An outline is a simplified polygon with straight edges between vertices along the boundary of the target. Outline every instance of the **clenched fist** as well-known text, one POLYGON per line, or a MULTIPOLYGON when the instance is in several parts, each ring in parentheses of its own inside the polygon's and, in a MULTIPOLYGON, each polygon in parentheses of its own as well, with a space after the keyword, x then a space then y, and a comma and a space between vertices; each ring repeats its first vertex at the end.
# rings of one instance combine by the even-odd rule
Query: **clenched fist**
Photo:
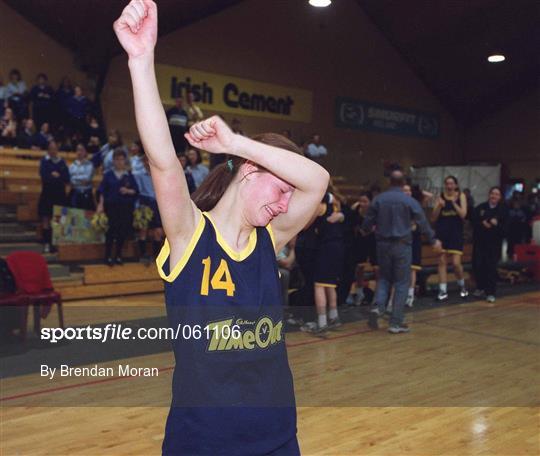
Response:
POLYGON ((153 0, 132 0, 124 9, 120 17, 114 22, 113 27, 120 43, 128 55, 130 59, 147 56, 152 56, 157 39, 157 7, 153 0))

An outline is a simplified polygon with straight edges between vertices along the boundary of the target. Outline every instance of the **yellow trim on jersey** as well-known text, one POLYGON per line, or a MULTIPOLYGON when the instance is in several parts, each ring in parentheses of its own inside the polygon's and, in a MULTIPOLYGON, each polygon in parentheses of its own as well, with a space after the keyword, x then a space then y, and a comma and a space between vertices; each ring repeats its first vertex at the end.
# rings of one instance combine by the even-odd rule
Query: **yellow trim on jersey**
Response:
POLYGON ((319 209, 318 216, 322 216, 326 213, 327 209, 327 204, 325 203, 320 203, 319 209))
POLYGON ((458 250, 448 249, 443 249, 442 252, 445 253, 452 254, 463 255, 463 252, 458 250))
POLYGON ((411 269, 414 270, 418 271, 422 270, 422 266, 416 265, 411 265, 411 269))
POLYGON ((316 282, 314 283, 317 287, 318 286, 329 288, 337 288, 337 285, 335 284, 331 284, 316 282))
POLYGON ((276 244, 273 230, 270 223, 266 225, 266 228, 270 236, 274 250, 276 249, 276 244))
POLYGON ((201 213, 199 222, 181 258, 173 268, 169 267, 169 275, 166 275, 163 270, 163 266, 165 262, 170 255, 170 246, 168 240, 165 239, 164 244, 156 260, 156 264, 159 275, 164 280, 168 282, 172 282, 176 279, 187 263, 191 256, 194 250, 196 245, 200 238, 205 226, 205 219, 201 213))
POLYGON ((254 228, 249 237, 248 243, 244 249, 240 252, 236 251, 229 246, 218 230, 212 218, 208 212, 202 212, 207 216, 214 228, 216 235, 216 239, 218 243, 221 247, 228 255, 232 260, 237 261, 242 261, 246 259, 254 250, 256 246, 257 242, 257 235, 256 228, 254 228))

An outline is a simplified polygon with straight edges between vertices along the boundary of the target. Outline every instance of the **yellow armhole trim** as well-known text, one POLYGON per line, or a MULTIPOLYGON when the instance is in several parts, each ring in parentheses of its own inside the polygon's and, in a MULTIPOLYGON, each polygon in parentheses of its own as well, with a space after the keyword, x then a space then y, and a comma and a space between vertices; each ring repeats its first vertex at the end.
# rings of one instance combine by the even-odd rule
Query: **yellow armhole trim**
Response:
POLYGON ((323 216, 327 210, 327 204, 325 203, 321 203, 321 205, 319 207, 319 211, 318 216, 323 216))
POLYGON ((165 262, 170 255, 170 246, 168 241, 166 238, 162 248, 156 260, 157 269, 159 274, 162 279, 168 282, 172 282, 176 279, 187 263, 193 252, 197 243, 200 238, 205 226, 205 218, 201 213, 198 225, 189 242, 183 255, 174 267, 175 268, 169 268, 170 273, 167 276, 163 270, 163 266, 165 262))
POLYGON ((202 212, 208 218, 212 225, 216 234, 216 239, 218 243, 221 247, 228 255, 232 260, 237 261, 242 261, 248 257, 254 250, 256 246, 257 242, 257 231, 255 227, 249 237, 248 243, 244 249, 240 252, 233 250, 227 243, 218 230, 211 216, 208 212, 202 212))
POLYGON ((337 285, 335 284, 322 283, 318 282, 314 282, 314 285, 323 287, 328 288, 337 288, 337 285))
POLYGON ((270 223, 267 226, 266 224, 266 228, 270 236, 274 250, 276 249, 276 244, 273 230, 270 223))

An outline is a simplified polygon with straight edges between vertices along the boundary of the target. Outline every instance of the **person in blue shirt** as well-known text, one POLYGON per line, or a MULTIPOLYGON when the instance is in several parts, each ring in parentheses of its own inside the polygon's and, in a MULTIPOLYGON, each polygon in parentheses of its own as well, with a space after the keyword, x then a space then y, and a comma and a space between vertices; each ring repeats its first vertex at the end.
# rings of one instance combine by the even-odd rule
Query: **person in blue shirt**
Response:
POLYGON ((114 129, 109 131, 108 142, 102 146, 98 153, 95 153, 92 157, 92 162, 96 170, 101 166, 103 166, 103 172, 105 173, 113 168, 113 153, 115 149, 120 148, 124 151, 127 158, 126 166, 130 168, 128 152, 127 148, 123 144, 122 137, 119 130, 114 129))
POLYGON ((188 128, 188 115, 183 106, 183 97, 178 97, 175 101, 175 106, 169 109, 166 114, 168 120, 169 128, 175 150, 177 154, 183 154, 185 151, 187 146, 187 142, 184 136, 188 128))
POLYGON ((202 159, 199 150, 190 147, 186 155, 188 162, 187 170, 193 178, 196 187, 197 189, 208 175, 209 171, 208 167, 202 164, 202 159))
POLYGON ((65 129, 65 126, 68 122, 68 116, 67 112, 68 108, 68 101, 72 98, 73 94, 73 87, 71 82, 69 78, 67 76, 63 77, 55 94, 55 114, 54 127, 55 131, 61 127, 65 129))
POLYGON ((44 249, 44 253, 49 253, 52 249, 51 242, 52 238, 51 221, 54 205, 65 206, 67 202, 66 197, 66 186, 69 182, 69 172, 65 161, 60 157, 57 143, 54 140, 49 142, 47 154, 41 159, 39 171, 42 183, 42 190, 39 198, 38 207, 38 214, 41 218, 44 249))
POLYGON ((37 84, 33 86, 30 92, 30 99, 32 103, 32 114, 36 127, 39 129, 44 122, 49 122, 53 119, 54 109, 54 90, 48 83, 47 74, 41 73, 37 77, 37 84))
POLYGON ((189 193, 191 194, 195 192, 196 188, 195 183, 193 177, 187 168, 188 164, 188 161, 186 155, 182 154, 177 156, 183 168, 187 184, 189 193))
POLYGON ((127 157, 125 151, 120 148, 116 148, 113 154, 113 168, 104 173, 102 182, 99 187, 99 203, 97 209, 98 213, 106 213, 108 220, 108 229, 106 233, 105 264, 110 266, 123 264, 122 255, 122 249, 125 241, 132 232, 133 218, 133 212, 135 204, 139 191, 137 184, 133 176, 127 167, 126 161, 127 157), (113 260, 112 251, 114 242, 116 246, 115 258, 113 260))
POLYGON ((83 143, 79 143, 76 147, 76 152, 77 156, 74 162, 69 167, 70 179, 72 187, 69 198, 71 207, 89 210, 95 210, 95 204, 92 189, 92 181, 94 173, 94 169, 92 164, 87 158, 87 151, 83 143))
POLYGON ((402 170, 396 169, 390 173, 390 188, 373 199, 372 203, 369 207, 361 228, 363 233, 369 234, 375 226, 377 260, 379 271, 374 305, 370 312, 369 325, 372 329, 378 329, 378 318, 383 315, 390 296, 391 288, 395 288, 391 318, 388 331, 393 334, 410 332, 408 326, 404 324, 404 311, 411 277, 410 273, 412 257, 412 222, 416 223, 421 232, 427 236, 429 241, 437 251, 441 249, 441 243, 435 237, 422 208, 416 200, 404 193, 405 179, 402 170))
POLYGON ((68 124, 69 125, 71 134, 76 133, 82 136, 85 132, 85 120, 90 108, 90 103, 87 97, 83 93, 81 86, 77 85, 75 87, 73 96, 67 99, 66 109, 68 124))
POLYGON ((129 161, 130 169, 133 175, 142 174, 140 173, 145 173, 144 156, 144 150, 140 140, 135 140, 131 145, 129 151, 130 152, 129 161))
POLYGON ((165 297, 169 324, 175 328, 180 324, 201 329, 201 337, 179 338, 173 342, 176 365, 173 376, 171 408, 167 420, 162 448, 162 455, 216 455, 225 456, 300 455, 296 432, 296 411, 292 375, 289 367, 283 327, 283 312, 276 253, 305 226, 315 212, 329 182, 329 173, 316 163, 302 156, 297 146, 280 135, 268 133, 249 138, 234 134, 220 118, 215 116, 192 125, 186 137, 191 146, 215 154, 229 153, 235 157, 216 167, 190 198, 184 173, 176 155, 155 79, 154 50, 157 38, 157 5, 153 2, 132 1, 114 24, 116 35, 127 53, 133 89, 137 125, 149 161, 153 183, 166 237, 157 261, 158 271, 165 284, 165 297))
POLYGON ((41 125, 40 131, 36 133, 33 137, 32 142, 32 146, 39 149, 46 150, 50 141, 54 139, 50 131, 50 125, 47 121, 41 125))
POLYGON ((22 149, 31 149, 33 145, 35 136, 35 125, 33 120, 30 117, 29 119, 25 119, 23 124, 24 128, 18 133, 17 138, 17 146, 22 149))
POLYGON ((146 250, 147 238, 150 237, 152 244, 152 254, 155 259, 163 243, 164 233, 158 206, 150 172, 150 168, 147 155, 143 155, 141 161, 143 165, 143 171, 133 175, 136 181, 139 189, 139 197, 137 203, 137 207, 145 206, 151 209, 153 214, 147 229, 143 229, 139 230, 138 241, 139 254, 141 259, 147 259, 146 250))

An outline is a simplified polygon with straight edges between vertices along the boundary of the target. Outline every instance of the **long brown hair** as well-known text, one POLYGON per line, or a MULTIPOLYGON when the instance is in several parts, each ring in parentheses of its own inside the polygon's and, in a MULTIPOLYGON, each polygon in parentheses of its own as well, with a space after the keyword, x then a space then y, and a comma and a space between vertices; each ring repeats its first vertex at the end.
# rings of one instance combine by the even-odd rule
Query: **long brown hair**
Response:
MULTIPOLYGON (((192 195, 192 199, 196 206, 202 211, 209 211, 214 208, 234 179, 240 168, 247 160, 240 157, 234 156, 229 159, 232 165, 231 170, 227 161, 215 167, 192 195)), ((295 153, 302 154, 300 148, 290 140, 280 134, 272 133, 262 133, 250 138, 254 140, 272 146, 284 149, 295 153)), ((259 171, 265 171, 265 169, 259 166, 259 171)))

